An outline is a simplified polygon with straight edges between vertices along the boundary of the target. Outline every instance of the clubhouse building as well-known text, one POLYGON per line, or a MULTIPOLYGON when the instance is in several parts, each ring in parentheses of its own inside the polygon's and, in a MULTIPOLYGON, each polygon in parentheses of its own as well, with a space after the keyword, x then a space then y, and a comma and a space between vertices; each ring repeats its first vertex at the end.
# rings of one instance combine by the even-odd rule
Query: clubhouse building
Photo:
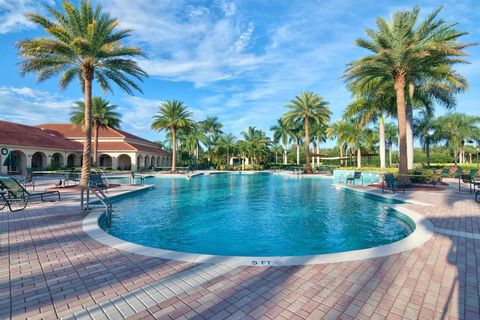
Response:
MULTIPOLYGON (((82 129, 69 124, 45 124, 34 126, 29 126, 0 120, 0 148, 5 152, 7 149, 10 155, 0 154, 0 173, 10 173, 25 174, 28 167, 39 170, 54 167, 77 167, 81 166, 83 143, 83 136, 82 129)), ((160 148, 157 144, 121 130, 102 127, 99 131, 98 152, 98 158, 99 166, 120 170, 136 170, 142 168, 162 167, 171 165, 171 153, 160 148)))

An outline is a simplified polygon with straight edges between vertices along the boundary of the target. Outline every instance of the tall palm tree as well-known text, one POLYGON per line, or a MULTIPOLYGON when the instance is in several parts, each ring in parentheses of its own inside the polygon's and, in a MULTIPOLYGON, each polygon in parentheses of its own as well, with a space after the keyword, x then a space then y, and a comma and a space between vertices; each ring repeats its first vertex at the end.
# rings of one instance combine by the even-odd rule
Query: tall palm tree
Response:
POLYGON ((371 40, 360 39, 356 41, 357 46, 364 48, 373 53, 349 64, 344 75, 348 81, 393 81, 396 95, 397 113, 400 140, 399 151, 399 173, 402 180, 408 181, 407 134, 407 117, 406 92, 413 92, 415 82, 424 78, 446 79, 448 73, 439 72, 439 68, 450 74, 454 71, 450 68, 454 63, 463 62, 462 56, 467 54, 462 50, 471 44, 456 41, 466 33, 454 30, 455 24, 447 24, 443 19, 437 19, 440 9, 436 10, 421 22, 417 23, 420 10, 417 6, 411 11, 397 11, 389 22, 382 18, 377 18, 377 30, 367 29, 367 34, 371 40))
POLYGON ((310 153, 309 149, 310 145, 310 124, 315 122, 327 125, 330 119, 331 113, 328 102, 324 101, 323 97, 310 91, 306 91, 301 93, 292 100, 285 107, 289 109, 283 116, 286 121, 291 121, 302 125, 305 132, 305 148, 306 156, 305 173, 311 173, 310 157, 310 153))
MULTIPOLYGON (((121 114, 114 111, 118 107, 115 105, 110 105, 109 101, 95 95, 92 99, 92 114, 93 136, 93 164, 98 167, 98 140, 100 128, 110 128, 117 129, 120 127, 121 119, 121 114)), ((70 116, 71 123, 76 126, 80 126, 84 127, 85 113, 85 103, 79 100, 72 109, 70 116)))
POLYGON ((479 130, 477 125, 480 121, 480 117, 467 115, 462 113, 451 113, 444 115, 437 118, 438 133, 440 138, 446 142, 446 146, 452 150, 454 155, 454 162, 456 166, 458 162, 463 163, 464 161, 464 146, 466 141, 471 139, 473 140, 478 139, 477 135, 479 130))
POLYGON ((289 131, 289 135, 290 137, 289 141, 294 143, 296 148, 296 164, 300 166, 300 147, 303 142, 304 134, 304 130, 301 123, 295 123, 291 121, 283 120, 283 121, 287 122, 290 129, 289 131))
POLYGON ((62 4, 63 12, 53 7, 45 7, 54 20, 35 13, 27 13, 27 19, 42 28, 51 37, 43 37, 21 40, 17 44, 21 60, 20 66, 22 75, 33 72, 38 72, 37 81, 43 81, 49 79, 56 75, 61 75, 59 85, 61 89, 66 88, 74 78, 79 79, 84 96, 85 106, 83 159, 80 185, 84 187, 88 185, 90 170, 92 126, 92 83, 95 78, 102 91, 112 91, 110 82, 113 82, 130 95, 135 90, 142 92, 135 81, 147 76, 132 57, 144 55, 139 48, 121 45, 121 41, 130 35, 130 30, 118 30, 119 20, 113 18, 103 11, 99 4, 94 8, 89 0, 80 0, 79 7, 75 7, 71 2, 65 0, 62 4))
POLYGON ((189 108, 182 101, 176 100, 167 100, 160 105, 154 120, 151 125, 151 128, 157 131, 169 130, 172 135, 172 173, 176 173, 177 149, 177 142, 176 138, 177 130, 193 126, 190 118, 193 114, 187 110, 189 108))
POLYGON ((278 144, 273 144, 270 149, 270 150, 275 156, 275 164, 279 163, 278 162, 278 154, 284 152, 284 147, 278 144))
POLYGON ((344 130, 342 134, 342 138, 344 141, 348 149, 350 149, 351 153, 356 152, 357 156, 357 167, 360 168, 361 166, 361 151, 364 144, 365 137, 366 135, 362 127, 359 123, 354 122, 350 121, 344 124, 344 130))
POLYGON ((283 146, 283 160, 284 164, 288 163, 287 155, 288 147, 288 142, 291 135, 291 126, 287 123, 283 120, 285 119, 279 118, 281 119, 277 119, 277 124, 272 126, 269 130, 273 131, 273 135, 274 143, 282 142, 283 146))

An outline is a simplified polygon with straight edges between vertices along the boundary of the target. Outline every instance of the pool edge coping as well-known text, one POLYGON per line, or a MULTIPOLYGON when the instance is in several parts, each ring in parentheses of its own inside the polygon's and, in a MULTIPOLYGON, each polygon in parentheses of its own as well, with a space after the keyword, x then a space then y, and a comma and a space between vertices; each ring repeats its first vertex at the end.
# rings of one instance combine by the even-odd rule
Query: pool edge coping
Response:
MULTIPOLYGON (((275 256, 271 257, 263 256, 228 256, 188 253, 177 251, 155 248, 129 242, 113 236, 101 229, 99 225, 99 220, 105 211, 93 211, 86 216, 82 222, 82 228, 85 233, 95 240, 105 245, 125 252, 163 259, 173 260, 193 263, 216 264, 220 264, 237 267, 244 266, 289 266, 334 263, 363 260, 391 255, 410 250, 420 246, 429 240, 433 235, 435 230, 433 224, 424 216, 410 209, 404 207, 406 204, 387 204, 385 205, 408 217, 415 224, 415 228, 412 233, 405 238, 392 243, 371 248, 334 253, 298 256, 275 256)), ((123 195, 131 192, 126 192, 121 194, 123 195)))

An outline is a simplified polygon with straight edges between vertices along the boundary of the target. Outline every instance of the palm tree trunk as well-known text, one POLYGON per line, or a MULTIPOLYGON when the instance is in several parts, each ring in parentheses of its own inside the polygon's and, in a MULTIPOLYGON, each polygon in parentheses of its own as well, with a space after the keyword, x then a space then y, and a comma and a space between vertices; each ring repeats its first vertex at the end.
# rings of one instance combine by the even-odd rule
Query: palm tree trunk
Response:
POLYGON ((287 148, 287 144, 284 144, 284 164, 286 165, 288 163, 287 150, 288 146, 287 148))
POLYGON ((406 129, 407 141, 407 151, 408 169, 411 170, 413 169, 414 161, 414 150, 413 127, 413 96, 415 88, 413 83, 409 82, 409 102, 406 106, 406 111, 407 119, 406 117, 407 125, 406 129))
POLYGON ((82 160, 82 168, 80 182, 80 186, 83 188, 87 187, 89 182, 91 166, 91 152, 92 124, 92 89, 93 73, 93 69, 83 69, 82 73, 84 84, 85 113, 84 126, 84 140, 82 160))
POLYGON ((311 173, 310 156, 309 146, 310 144, 309 127, 309 123, 308 118, 305 118, 304 120, 305 132, 305 147, 306 157, 305 172, 308 173, 306 174, 311 173))
POLYGON ((425 140, 426 146, 426 151, 427 163, 427 167, 430 167, 430 145, 429 138, 427 138, 426 142, 425 140))
POLYGON ((361 152, 360 147, 357 151, 357 167, 360 168, 361 168, 361 152))
POLYGON ((408 177, 407 141, 406 131, 407 121, 406 107, 405 96, 405 73, 400 73, 395 80, 396 99, 397 105, 397 113, 399 133, 399 179, 401 183, 409 183, 410 179, 408 177))
POLYGON ((94 120, 93 127, 94 142, 93 145, 93 163, 95 167, 98 167, 98 142, 99 130, 99 126, 97 122, 95 121, 94 120))
POLYGON ((172 173, 176 173, 176 157, 177 159, 176 153, 177 149, 176 136, 176 128, 174 127, 172 127, 172 167, 171 171, 172 173))
POLYGON ((316 156, 317 163, 317 167, 321 166, 320 165, 320 155, 319 157, 320 151, 320 142, 318 139, 316 147, 317 157, 316 156))
POLYGON ((343 154, 343 147, 341 146, 339 146, 340 163, 341 167, 342 166, 344 165, 343 154))
POLYGON ((297 165, 300 165, 300 145, 298 139, 297 142, 296 146, 297 160, 297 165))
POLYGON ((393 154, 392 150, 393 152, 393 147, 391 144, 389 147, 389 163, 390 167, 392 166, 393 154))
POLYGON ((382 114, 379 119, 379 141, 380 147, 379 145, 380 153, 380 167, 385 169, 386 165, 386 159, 385 140, 385 133, 384 118, 382 114))

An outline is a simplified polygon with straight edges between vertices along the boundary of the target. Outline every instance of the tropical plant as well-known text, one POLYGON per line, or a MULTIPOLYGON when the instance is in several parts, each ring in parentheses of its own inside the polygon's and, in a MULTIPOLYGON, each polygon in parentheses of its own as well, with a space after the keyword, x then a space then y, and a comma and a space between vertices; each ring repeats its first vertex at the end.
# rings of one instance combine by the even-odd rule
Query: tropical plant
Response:
POLYGON ((316 122, 325 125, 327 125, 330 119, 331 113, 328 102, 324 101, 323 97, 310 91, 306 91, 301 93, 292 100, 284 107, 291 109, 284 114, 283 118, 288 122, 290 121, 302 125, 305 133, 305 150, 306 156, 305 173, 311 173, 310 156, 310 125, 316 122))
POLYGON ((438 133, 439 139, 446 141, 446 147, 453 151, 455 166, 459 162, 464 164, 464 149, 465 143, 469 140, 478 140, 480 135, 479 129, 477 125, 480 121, 480 117, 467 115, 462 113, 451 113, 444 115, 437 118, 438 133))
POLYGON ((205 146, 207 150, 208 161, 210 162, 212 154, 211 153, 212 148, 214 147, 219 137, 219 135, 223 133, 221 129, 223 128, 223 124, 218 121, 218 117, 214 116, 210 116, 204 120, 199 122, 200 127, 203 132, 205 136, 204 140, 202 141, 205 146))
MULTIPOLYGON (((98 141, 100 128, 110 128, 117 129, 120 127, 121 119, 121 114, 114 111, 118 107, 115 105, 110 105, 108 101, 95 95, 92 99, 92 114, 93 136, 93 164, 98 167, 98 141)), ((79 100, 72 109, 70 116, 71 123, 76 126, 84 127, 85 113, 85 103, 79 100)))
POLYGON ((270 149, 270 150, 275 156, 275 164, 279 163, 278 162, 278 154, 282 154, 283 151, 284 153, 284 147, 278 144, 273 144, 270 149))
POLYGON ((292 130, 291 126, 287 123, 281 118, 277 120, 277 124, 272 126, 270 129, 273 133, 273 137, 274 143, 278 143, 281 142, 283 146, 283 160, 284 164, 288 163, 287 155, 288 147, 288 143, 291 136, 292 130))
MULTIPOLYGON (((316 159, 317 161, 317 166, 321 165, 320 164, 320 147, 321 143, 326 142, 327 137, 326 133, 328 126, 328 125, 319 122, 315 122, 312 124, 311 135, 311 139, 314 144, 316 153, 317 153, 316 159)), ((312 159, 312 163, 314 162, 312 159)))
POLYGON ((130 30, 118 30, 119 21, 102 11, 100 4, 93 8, 90 1, 80 0, 78 9, 69 0, 62 3, 63 12, 51 6, 45 7, 54 20, 35 13, 27 13, 27 19, 42 28, 51 36, 20 40, 17 45, 21 60, 20 66, 22 75, 33 72, 38 72, 37 81, 44 81, 61 73, 59 85, 62 89, 66 88, 74 78, 78 78, 84 95, 85 106, 83 158, 80 185, 86 187, 89 182, 91 159, 92 115, 92 85, 94 78, 103 91, 112 91, 110 82, 113 82, 130 95, 135 90, 142 92, 133 79, 140 80, 147 75, 131 57, 143 55, 142 51, 136 47, 122 46, 121 41, 130 35, 130 30))
POLYGON ((447 24, 443 19, 437 19, 440 9, 436 10, 421 22, 417 23, 420 10, 417 6, 411 11, 397 11, 389 22, 382 18, 377 18, 377 30, 367 29, 367 34, 371 40, 360 39, 356 40, 357 45, 372 52, 371 54, 348 64, 344 77, 349 81, 359 81, 366 83, 373 81, 393 81, 396 94, 397 114, 400 141, 399 150, 399 173, 402 181, 408 181, 407 136, 407 119, 406 92, 413 94, 415 82, 427 79, 444 79, 455 74, 451 67, 454 63, 463 62, 462 56, 466 55, 463 49, 471 44, 456 41, 466 33, 454 30, 455 24, 447 24))
POLYGON ((357 156, 357 167, 360 168, 361 166, 361 151, 364 144, 364 140, 366 135, 364 131, 362 126, 358 123, 350 121, 346 121, 343 125, 344 125, 341 137, 344 142, 345 142, 347 149, 350 149, 350 153, 356 152, 357 156))
POLYGON ((151 125, 151 128, 157 131, 169 130, 172 135, 171 143, 172 149, 172 173, 176 173, 177 147, 176 135, 178 129, 182 129, 193 126, 190 118, 193 114, 188 111, 188 107, 182 101, 176 100, 167 100, 160 105, 154 120, 151 125))

